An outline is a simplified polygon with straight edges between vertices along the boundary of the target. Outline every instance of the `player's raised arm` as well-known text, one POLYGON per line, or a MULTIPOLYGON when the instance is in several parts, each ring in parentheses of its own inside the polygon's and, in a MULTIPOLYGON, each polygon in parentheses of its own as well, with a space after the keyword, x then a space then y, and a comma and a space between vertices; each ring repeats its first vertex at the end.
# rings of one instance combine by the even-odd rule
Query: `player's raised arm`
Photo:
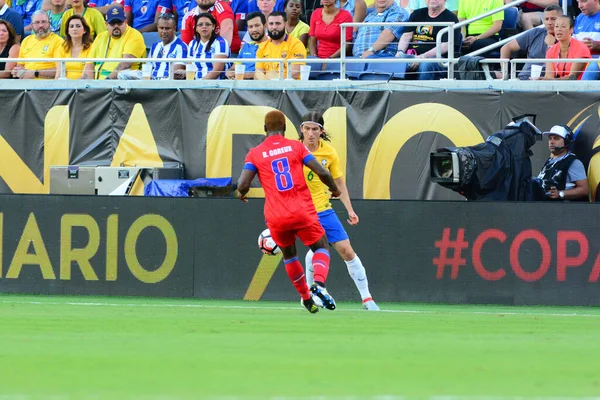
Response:
POLYGON ((336 184, 333 178, 329 172, 319 163, 317 159, 313 158, 305 165, 308 167, 316 174, 323 183, 327 185, 332 194, 333 197, 339 197, 341 193, 336 184))

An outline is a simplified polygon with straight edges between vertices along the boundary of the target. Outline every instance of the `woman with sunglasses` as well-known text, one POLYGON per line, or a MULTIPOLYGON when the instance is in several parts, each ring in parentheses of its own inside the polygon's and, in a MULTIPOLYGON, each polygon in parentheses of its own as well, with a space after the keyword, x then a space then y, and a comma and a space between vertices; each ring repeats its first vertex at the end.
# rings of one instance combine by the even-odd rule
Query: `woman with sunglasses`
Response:
POLYGON ((197 71, 194 79, 225 79, 225 71, 230 67, 226 62, 214 62, 211 60, 228 58, 230 55, 230 49, 226 40, 220 36, 216 34, 216 20, 211 13, 201 13, 195 17, 195 27, 194 38, 188 47, 188 58, 199 61, 194 61, 197 71))

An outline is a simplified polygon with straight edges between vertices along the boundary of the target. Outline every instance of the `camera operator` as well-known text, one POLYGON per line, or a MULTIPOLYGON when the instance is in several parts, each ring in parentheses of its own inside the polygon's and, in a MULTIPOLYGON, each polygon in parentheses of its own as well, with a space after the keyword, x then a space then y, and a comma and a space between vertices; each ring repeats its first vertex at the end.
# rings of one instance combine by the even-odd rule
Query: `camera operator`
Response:
POLYGON ((550 131, 542 133, 549 138, 548 144, 550 152, 550 158, 547 160, 538 176, 538 180, 545 192, 547 200, 563 200, 578 201, 587 200, 589 192, 587 177, 583 164, 574 154, 570 152, 570 147, 574 140, 574 135, 571 129, 564 125, 554 125, 550 131))

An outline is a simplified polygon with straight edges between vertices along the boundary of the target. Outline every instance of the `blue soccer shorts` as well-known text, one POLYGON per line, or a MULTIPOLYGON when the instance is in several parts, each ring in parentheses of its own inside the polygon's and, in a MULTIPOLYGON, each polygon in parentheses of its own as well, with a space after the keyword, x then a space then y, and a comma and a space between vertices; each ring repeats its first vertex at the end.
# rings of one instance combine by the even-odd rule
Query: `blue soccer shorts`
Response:
POLYGON ((321 224, 324 229, 329 243, 335 243, 339 242, 343 240, 349 239, 349 237, 336 213, 334 209, 328 209, 318 213, 318 217, 321 224))

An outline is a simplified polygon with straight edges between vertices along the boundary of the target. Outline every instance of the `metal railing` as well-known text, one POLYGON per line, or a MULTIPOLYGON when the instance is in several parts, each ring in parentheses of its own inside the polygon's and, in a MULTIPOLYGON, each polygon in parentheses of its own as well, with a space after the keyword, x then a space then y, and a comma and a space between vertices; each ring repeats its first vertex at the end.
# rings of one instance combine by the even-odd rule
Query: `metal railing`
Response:
MULTIPOLYGON (((500 11, 503 11, 510 8, 515 7, 527 1, 528 0, 516 0, 499 8, 494 9, 471 19, 459 22, 459 23, 447 29, 452 29, 461 28, 471 23, 494 14, 500 11)), ((483 54, 502 46, 507 43, 517 38, 528 31, 525 31, 487 46, 471 53, 469 55, 476 56, 483 54)), ((436 38, 436 46, 440 46, 442 35, 447 32, 443 28, 438 34, 436 38)), ((564 0, 562 6, 564 15, 568 15, 568 2, 564 0)))
MULTIPOLYGON (((367 62, 386 63, 405 63, 438 62, 447 64, 448 79, 454 79, 454 66, 458 60, 454 56, 455 51, 454 34, 449 34, 451 29, 453 33, 456 29, 520 4, 528 0, 516 0, 497 8, 475 17, 458 23, 448 22, 431 22, 427 25, 436 26, 444 26, 436 36, 436 57, 427 59, 411 58, 386 58, 360 59, 354 58, 348 59, 346 53, 346 39, 345 30, 349 28, 369 26, 417 26, 423 23, 413 22, 392 22, 388 23, 382 22, 344 23, 340 25, 341 33, 340 37, 341 51, 339 59, 293 59, 279 59, 273 58, 265 59, 233 58, 211 59, 211 62, 233 63, 238 62, 246 63, 250 62, 279 63, 279 79, 292 78, 292 71, 291 64, 306 63, 310 64, 315 63, 325 64, 330 63, 340 63, 340 78, 346 78, 346 63, 363 63, 367 62), (442 43, 448 43, 447 57, 442 57, 442 43), (442 42, 443 34, 448 34, 448 42, 442 42), (284 77, 284 69, 287 69, 287 76, 284 77)), ((108 59, 100 58, 30 58, 26 59, 16 58, 7 58, 2 61, 19 63, 32 62, 51 62, 60 63, 61 75, 59 79, 66 79, 66 72, 65 63, 72 62, 100 62, 104 63, 111 62, 140 63, 189 63, 208 62, 204 59, 179 58, 175 59, 151 58, 112 58, 108 59)), ((469 54, 475 56, 485 53, 513 40, 526 32, 522 32, 469 54)), ((485 64, 496 63, 500 62, 502 71, 506 73, 508 66, 508 59, 487 59, 481 61, 485 64)), ((529 63, 533 60, 516 59, 510 61, 511 65, 520 62, 529 63)), ((567 2, 563 0, 563 13, 567 13, 568 6, 567 2)), ((511 69, 511 79, 516 79, 516 68, 511 69)), ((169 68, 169 79, 173 79, 173 68, 169 68)), ((543 62, 548 59, 540 59, 536 62, 543 62)), ((508 76, 503 72, 504 77, 508 76)))
MULTIPOLYGON (((191 63, 207 62, 218 63, 250 62, 273 63, 279 63, 279 78, 284 80, 284 65, 296 63, 304 63, 304 59, 297 59, 287 60, 280 58, 217 58, 215 59, 183 58, 89 58, 6 58, 1 60, 6 63, 13 62, 22 64, 34 62, 55 63, 60 63, 61 75, 60 79, 66 79, 66 71, 65 64, 70 62, 85 63, 110 63, 114 62, 121 63, 182 63, 186 64, 191 63)), ((169 68, 169 79, 173 79, 173 68, 169 68)), ((291 78, 291 71, 288 67, 288 78, 291 78)))
MULTIPOLYGON (((341 73, 340 77, 345 77, 345 64, 350 63, 367 63, 369 59, 322 59, 318 58, 296 59, 289 59, 227 58, 213 59, 213 64, 217 59, 219 63, 248 62, 262 62, 279 63, 279 79, 292 78, 292 64, 321 64, 335 63, 340 64, 341 73), (287 70, 287 76, 284 78, 284 70, 287 70)), ((161 58, 113 58, 109 59, 97 58, 33 58, 29 59, 7 58, 3 61, 10 62, 40 62, 61 63, 61 77, 58 79, 66 79, 66 71, 65 64, 69 62, 99 62, 156 63, 186 63, 197 62, 202 59, 176 58, 163 59, 161 58)), ((500 64, 503 78, 503 80, 517 80, 517 64, 536 64, 552 62, 587 63, 594 62, 594 60, 589 58, 565 59, 553 59, 545 58, 541 59, 519 58, 515 59, 499 58, 487 58, 479 61, 481 65, 500 64), (510 76, 508 73, 508 68, 509 64, 511 67, 510 76)), ((446 62, 449 60, 445 58, 411 59, 412 58, 379 58, 371 60, 377 63, 402 63, 425 62, 446 62)), ((173 68, 169 68, 170 73, 168 79, 173 79, 173 68)))
MULTIPOLYGON (((458 23, 443 29, 437 34, 436 39, 436 48, 439 51, 442 40, 442 36, 447 33, 449 37, 453 37, 454 35, 449 35, 450 29, 455 30, 458 28, 461 28, 479 20, 495 14, 523 3, 528 0, 516 0, 512 2, 479 15, 473 18, 467 20, 461 21, 458 23)), ((488 51, 498 46, 497 42, 496 44, 491 45, 484 48, 488 51)), ((439 52, 437 56, 439 57, 439 52)))
MULTIPOLYGON (((365 63, 367 59, 354 60, 356 59, 346 59, 346 41, 345 28, 372 26, 379 27, 384 26, 418 26, 424 24, 421 22, 366 22, 361 23, 344 23, 340 25, 341 31, 341 38, 340 59, 334 61, 340 63, 340 76, 345 78, 346 74, 345 62, 354 62, 365 63)), ((381 58, 368 59, 374 62, 381 63, 406 62, 410 63, 431 62, 448 62, 448 78, 452 79, 455 61, 454 56, 454 35, 448 36, 448 58, 441 57, 441 43, 436 43, 438 51, 435 58, 421 59, 406 59, 396 58, 388 60, 381 58)), ((453 22, 428 22, 427 26, 443 26, 446 30, 456 24, 453 22)), ((356 57, 361 55, 353 55, 356 57)))
POLYGON ((565 59, 547 58, 534 59, 522 58, 516 58, 509 61, 511 65, 511 80, 517 79, 517 64, 529 64, 552 63, 560 62, 571 63, 583 63, 600 62, 600 60, 596 59, 584 58, 569 58, 565 59))

